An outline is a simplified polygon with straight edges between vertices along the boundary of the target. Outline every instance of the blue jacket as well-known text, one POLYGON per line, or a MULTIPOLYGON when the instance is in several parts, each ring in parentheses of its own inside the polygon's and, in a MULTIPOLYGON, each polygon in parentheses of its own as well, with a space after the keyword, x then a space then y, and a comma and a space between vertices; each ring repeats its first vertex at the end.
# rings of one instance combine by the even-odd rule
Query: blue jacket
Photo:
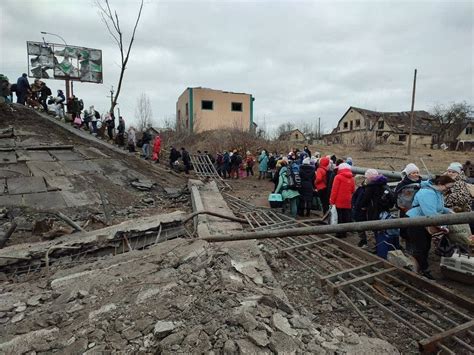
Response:
POLYGON ((431 181, 421 181, 421 188, 416 194, 413 200, 412 207, 406 214, 410 217, 428 216, 432 216, 440 214, 446 214, 452 212, 449 208, 444 207, 444 198, 442 193, 434 188, 431 181))
POLYGON ((266 172, 268 168, 268 157, 265 152, 262 152, 258 159, 259 165, 259 171, 264 172, 266 172))

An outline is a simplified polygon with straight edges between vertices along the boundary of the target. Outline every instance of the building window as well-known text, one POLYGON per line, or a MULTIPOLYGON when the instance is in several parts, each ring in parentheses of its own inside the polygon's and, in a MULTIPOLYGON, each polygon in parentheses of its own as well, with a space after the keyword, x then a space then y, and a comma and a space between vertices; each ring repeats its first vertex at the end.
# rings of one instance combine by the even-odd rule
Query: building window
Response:
POLYGON ((403 142, 407 141, 406 140, 406 135, 399 135, 398 140, 398 141, 403 142))
POLYGON ((353 130, 353 121, 350 121, 350 130, 353 130))
POLYGON ((466 135, 470 135, 473 134, 473 127, 466 127, 465 133, 466 135))
POLYGON ((360 119, 356 119, 358 120, 355 120, 355 127, 358 128, 360 127, 360 123, 361 123, 360 119))
POLYGON ((206 100, 202 100, 201 103, 201 109, 204 110, 213 110, 213 101, 206 100))
POLYGON ((232 102, 231 105, 231 111, 243 112, 242 111, 242 103, 240 102, 232 102))
POLYGON ((188 104, 189 103, 186 103, 185 108, 185 115, 188 116, 189 115, 188 104))
POLYGON ((343 128, 346 129, 348 128, 348 122, 344 122, 343 124, 343 128))
POLYGON ((378 129, 384 129, 384 121, 378 121, 378 129))
POLYGON ((295 133, 295 139, 298 140, 299 138, 299 137, 298 133, 295 133))

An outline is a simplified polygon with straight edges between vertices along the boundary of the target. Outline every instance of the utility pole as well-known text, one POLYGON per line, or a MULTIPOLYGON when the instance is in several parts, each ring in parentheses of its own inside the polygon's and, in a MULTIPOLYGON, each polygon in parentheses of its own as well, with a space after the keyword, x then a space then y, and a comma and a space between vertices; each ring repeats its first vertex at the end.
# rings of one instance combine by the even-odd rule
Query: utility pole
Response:
POLYGON ((319 118, 318 116, 318 140, 320 140, 321 136, 320 131, 321 133, 320 129, 321 125, 320 126, 321 120, 320 116, 319 118))
POLYGON ((411 113, 410 118, 410 126, 408 143, 407 148, 407 155, 409 156, 411 153, 412 133, 413 131, 414 115, 414 107, 415 99, 416 85, 417 69, 415 69, 414 72, 413 90, 412 93, 411 113))

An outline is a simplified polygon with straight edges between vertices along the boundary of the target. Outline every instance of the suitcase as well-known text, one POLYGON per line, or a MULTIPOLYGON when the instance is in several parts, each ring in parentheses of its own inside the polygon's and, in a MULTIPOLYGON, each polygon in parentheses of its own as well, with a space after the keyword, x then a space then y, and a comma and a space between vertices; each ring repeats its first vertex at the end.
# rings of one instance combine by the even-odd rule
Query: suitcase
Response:
POLYGON ((268 200, 271 208, 281 208, 283 204, 283 199, 281 194, 276 194, 272 193, 270 194, 269 195, 268 200))

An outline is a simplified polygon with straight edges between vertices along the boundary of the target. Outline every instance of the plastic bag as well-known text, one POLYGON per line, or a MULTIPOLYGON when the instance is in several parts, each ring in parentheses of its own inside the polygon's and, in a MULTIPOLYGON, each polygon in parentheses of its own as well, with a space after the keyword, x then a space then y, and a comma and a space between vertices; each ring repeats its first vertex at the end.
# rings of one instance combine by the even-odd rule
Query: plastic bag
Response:
POLYGON ((334 205, 332 205, 330 209, 330 223, 331 225, 335 225, 338 224, 338 219, 336 206, 334 205))

